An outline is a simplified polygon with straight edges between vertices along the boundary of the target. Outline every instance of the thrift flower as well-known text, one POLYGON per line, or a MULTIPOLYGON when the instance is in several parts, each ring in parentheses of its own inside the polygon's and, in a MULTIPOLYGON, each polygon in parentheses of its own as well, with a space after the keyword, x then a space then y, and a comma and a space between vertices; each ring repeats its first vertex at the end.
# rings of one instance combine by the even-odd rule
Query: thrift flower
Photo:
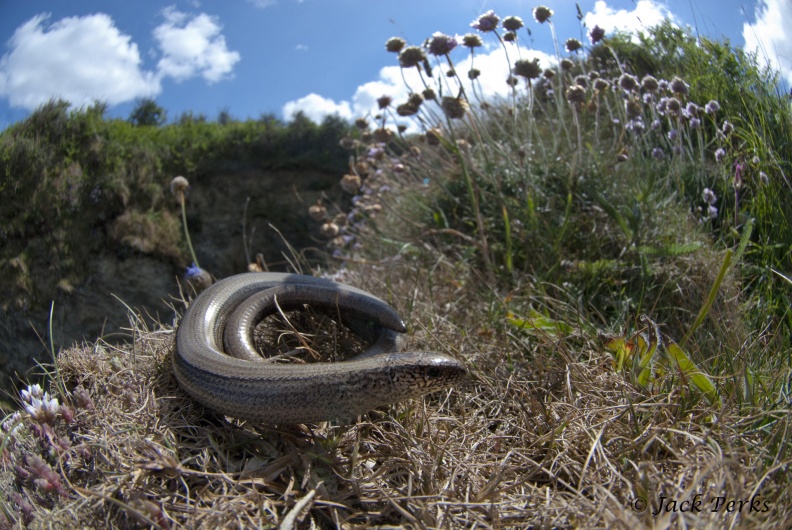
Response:
POLYGON ((670 87, 673 92, 680 95, 687 95, 689 91, 689 88, 686 82, 678 77, 674 77, 670 84, 670 87))
POLYGON ((428 47, 429 53, 436 56, 441 56, 449 54, 457 45, 458 43, 455 37, 449 36, 440 32, 435 32, 430 40, 428 47))
POLYGON ((497 28, 500 18, 491 10, 486 13, 482 15, 475 21, 470 24, 472 28, 484 32, 489 32, 493 31, 497 28))
POLYGON ((709 205, 714 205, 717 200, 715 193, 708 187, 703 190, 702 197, 704 201, 705 202, 709 205))
POLYGON ((722 130, 723 134, 727 135, 731 133, 732 132, 734 128, 732 124, 728 121, 724 120, 722 124, 722 130))
POLYGON ((411 46, 403 49, 399 54, 399 63, 402 68, 406 68, 415 67, 421 64, 426 58, 425 53, 422 48, 415 46, 411 46))
POLYGON ((726 151, 723 148, 719 148, 715 151, 714 155, 717 162, 722 162, 726 155, 726 151))
POLYGON ((406 42, 404 39, 397 37, 391 37, 386 43, 386 51, 394 53, 398 53, 406 46, 406 42))
POLYGON ((471 49, 482 46, 483 44, 481 37, 478 34, 470 33, 465 35, 462 39, 462 45, 466 47, 471 49))
POLYGON ((531 61, 522 59, 517 60, 514 64, 513 73, 516 75, 529 79, 536 79, 541 75, 542 69, 539 64, 539 60, 535 58, 531 61))
POLYGON ((605 34, 605 30, 601 28, 596 24, 589 32, 589 38, 593 46, 603 39, 605 34))
POLYGON ((536 21, 541 24, 545 22, 551 18, 554 13, 551 9, 545 6, 540 6, 533 9, 533 15, 536 21))
POLYGON ((568 38, 565 43, 565 49, 570 53, 578 51, 582 48, 582 44, 579 40, 572 38, 568 38))
POLYGON ((524 23, 520 17, 516 16, 510 16, 503 19, 502 26, 508 31, 515 32, 524 26, 524 23))
POLYGON ((718 210, 716 206, 710 205, 707 210, 709 219, 715 220, 718 216, 718 210))
POLYGON ((654 147, 652 151, 652 157, 657 160, 662 160, 665 158, 665 154, 661 147, 654 147))
POLYGON ((709 114, 714 114, 720 110, 720 106, 718 101, 714 100, 711 100, 706 104, 704 108, 706 113, 709 114))
POLYGON ((630 74, 625 73, 620 76, 619 80, 619 84, 622 89, 629 92, 637 89, 638 85, 638 81, 636 77, 630 74))

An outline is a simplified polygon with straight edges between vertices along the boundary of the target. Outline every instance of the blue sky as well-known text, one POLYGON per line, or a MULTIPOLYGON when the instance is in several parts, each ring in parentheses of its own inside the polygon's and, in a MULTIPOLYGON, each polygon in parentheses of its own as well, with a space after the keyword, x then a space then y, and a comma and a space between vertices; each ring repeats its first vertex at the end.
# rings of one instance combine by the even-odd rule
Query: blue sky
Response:
MULTIPOLYGON (((531 43, 524 32, 519 35, 525 51, 547 62, 554 48, 547 27, 535 23, 530 12, 539 2, 466 0, 178 0, 174 1, 34 0, 22 2, 0 1, 0 130, 28 115, 31 110, 51 97, 63 97, 79 107, 97 98, 110 104, 109 115, 127 118, 137 98, 152 97, 167 110, 171 120, 188 110, 214 120, 222 109, 239 119, 256 118, 265 112, 286 118, 300 109, 316 120, 331 112, 351 119, 366 112, 380 95, 390 94, 396 100, 405 94, 395 55, 385 52, 384 44, 391 36, 400 36, 412 44, 420 44, 437 30, 453 35, 471 32, 470 23, 490 8, 501 16, 520 15, 534 35, 531 43)), ((734 45, 767 51, 792 85, 792 38, 784 29, 792 27, 792 0, 578 0, 589 27, 639 29, 667 16, 680 25, 691 25, 704 35, 729 38, 734 45)), ((544 1, 555 13, 553 19, 560 40, 581 36, 573 0, 544 1)), ((497 65, 493 52, 489 85, 493 94, 505 89, 503 65, 497 65)), ((477 66, 488 65, 485 47, 477 66)), ((453 57, 463 60, 467 50, 458 49, 453 57)))

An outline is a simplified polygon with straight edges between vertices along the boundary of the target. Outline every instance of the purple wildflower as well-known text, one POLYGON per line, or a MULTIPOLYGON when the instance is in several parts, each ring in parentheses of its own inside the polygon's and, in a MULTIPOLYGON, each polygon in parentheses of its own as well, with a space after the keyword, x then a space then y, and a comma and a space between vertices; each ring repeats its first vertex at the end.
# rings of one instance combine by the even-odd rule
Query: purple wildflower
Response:
POLYGON ((441 56, 446 55, 452 51, 458 44, 456 38, 439 32, 435 32, 430 41, 428 47, 429 53, 436 56, 441 56))
POLYGON ((652 157, 657 160, 662 160, 665 158, 665 154, 661 147, 654 147, 652 151, 652 157))
POLYGON ((715 151, 714 155, 717 162, 722 162, 726 155, 726 151, 723 148, 719 148, 715 151))
POLYGON ((710 100, 705 106, 705 112, 708 114, 714 114, 720 110, 720 106, 719 102, 715 100, 710 100))
POLYGON ((703 191, 702 196, 703 200, 709 205, 714 205, 717 200, 715 193, 710 188, 706 187, 703 191))
POLYGON ((476 20, 470 24, 471 27, 477 30, 484 32, 489 32, 493 31, 497 28, 500 18, 491 10, 480 16, 477 20, 476 20))

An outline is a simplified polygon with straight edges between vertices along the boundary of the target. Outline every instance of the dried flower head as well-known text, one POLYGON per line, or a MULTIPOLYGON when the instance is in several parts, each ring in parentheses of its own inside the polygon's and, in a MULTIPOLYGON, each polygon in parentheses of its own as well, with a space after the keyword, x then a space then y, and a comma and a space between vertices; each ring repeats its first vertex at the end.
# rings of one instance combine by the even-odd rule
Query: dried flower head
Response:
POLYGON ((500 18, 491 10, 477 18, 475 21, 470 24, 472 28, 484 32, 489 32, 493 31, 497 28, 500 18))
POLYGON ((473 68, 468 71, 468 78, 472 80, 473 80, 479 77, 481 73, 480 69, 473 68))
POLYGON ((482 46, 483 44, 481 37, 477 34, 473 33, 469 33, 464 35, 462 39, 462 45, 466 47, 471 49, 482 46))
POLYGON ((177 176, 171 180, 170 187, 171 193, 177 196, 184 193, 188 190, 189 186, 189 181, 185 177, 181 176, 177 176))
POLYGON ((513 75, 509 75, 506 80, 506 83, 508 86, 515 87, 519 84, 519 80, 515 77, 513 75))
POLYGON ((640 116, 642 112, 641 105, 637 101, 632 99, 625 100, 625 111, 628 119, 632 120, 640 116))
POLYGON ((636 77, 630 74, 626 73, 620 76, 619 81, 619 86, 624 90, 628 92, 635 91, 638 87, 638 81, 636 77))
POLYGON ((401 67, 403 68, 418 67, 426 58, 424 50, 417 46, 410 46, 403 49, 399 54, 399 62, 401 67))
POLYGON ((356 128, 362 131, 367 129, 369 125, 366 119, 364 118, 358 118, 355 120, 355 124, 356 128))
POLYGON ((567 71, 571 70, 574 66, 574 62, 570 60, 565 58, 560 61, 560 65, 562 69, 563 70, 567 71))
POLYGON ((456 38, 442 33, 443 32, 435 32, 429 41, 428 46, 429 53, 436 56, 441 56, 449 54, 458 44, 456 38))
POLYGON ((391 37, 386 43, 386 51, 394 53, 398 53, 406 46, 406 42, 404 39, 397 37, 391 37))
POLYGON ((566 98, 570 103, 581 104, 585 101, 585 97, 586 89, 578 85, 572 85, 567 89, 566 94, 566 98))
POLYGON ((441 107, 446 116, 452 119, 459 119, 463 118, 467 109, 467 104, 464 99, 452 97, 443 97, 441 104, 441 107))
POLYGON ((556 72, 549 68, 544 70, 542 74, 544 78, 549 80, 554 78, 556 74, 556 72))
POLYGON ((347 149, 353 149, 355 146, 355 140, 352 138, 347 136, 347 137, 342 138, 339 142, 339 144, 342 148, 347 149))
POLYGON ((426 87, 422 92, 422 95, 424 99, 428 101, 432 101, 436 99, 436 94, 434 90, 430 88, 426 87))
POLYGON ((582 48, 582 44, 579 40, 572 38, 568 38, 565 43, 565 49, 570 53, 576 52, 582 48))
POLYGON ((342 188, 346 193, 353 194, 357 193, 360 189, 361 185, 361 180, 360 176, 352 174, 347 174, 342 177, 340 183, 342 188))
POLYGON ((377 99, 377 102, 379 109, 384 109, 388 107, 392 103, 392 99, 391 97, 387 95, 383 95, 377 99))
POLYGON ((588 77, 590 80, 594 80, 600 78, 600 74, 598 71, 594 70, 593 70, 588 73, 588 77))
POLYGON ((545 22, 551 18, 554 13, 551 9, 545 6, 539 6, 533 9, 533 15, 536 21, 541 24, 545 22))
POLYGON ((412 116, 418 113, 419 109, 419 106, 414 104, 410 102, 405 103, 401 104, 396 107, 396 111, 399 116, 406 117, 412 116))
POLYGON ((595 25, 589 32, 589 38, 592 45, 595 45, 603 39, 606 31, 597 25, 595 25))
POLYGON ((309 206, 308 212, 310 217, 315 221, 324 221, 327 217, 327 211, 326 207, 322 205, 320 198, 315 205, 309 206))
POLYGON ((516 32, 524 26, 524 22, 520 17, 516 16, 509 16, 503 19, 502 26, 508 31, 512 32, 516 32))
POLYGON ((585 88, 587 88, 589 83, 589 79, 588 76, 584 75, 577 75, 573 80, 574 83, 585 88))
POLYGON ((437 128, 431 128, 426 131, 425 138, 427 143, 431 146, 435 146, 439 145, 442 138, 442 132, 437 128))
POLYGON ((594 79, 593 86, 594 90, 598 92, 598 93, 602 93, 608 90, 611 84, 606 80, 601 78, 594 79))
POLYGON ((373 134, 373 138, 376 142, 383 143, 387 143, 392 140, 394 135, 393 131, 384 127, 374 129, 373 134))
POLYGON ((340 227, 334 223, 330 222, 325 222, 320 228, 320 233, 325 237, 329 239, 335 238, 340 233, 340 227))
POLYGON ((689 91, 689 87, 685 81, 678 77, 674 77, 670 84, 670 88, 675 94, 682 95, 687 95, 689 91))
POLYGON ((502 37, 505 42, 512 42, 510 43, 516 42, 517 38, 517 34, 515 32, 509 31, 504 33, 503 37, 502 37))
POLYGON ((537 58, 530 61, 523 59, 518 60, 514 63, 513 74, 529 79, 535 79, 541 76, 542 69, 537 58))

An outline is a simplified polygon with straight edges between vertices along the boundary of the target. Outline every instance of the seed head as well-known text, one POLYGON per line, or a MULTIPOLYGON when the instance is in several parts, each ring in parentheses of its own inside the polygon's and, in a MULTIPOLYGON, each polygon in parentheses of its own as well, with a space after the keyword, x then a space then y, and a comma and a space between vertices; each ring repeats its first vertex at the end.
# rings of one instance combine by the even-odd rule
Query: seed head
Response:
POLYGON ((398 53, 406 46, 406 42, 404 39, 397 37, 391 37, 386 43, 386 51, 394 53, 398 53))
POLYGON ((554 13, 551 9, 545 6, 540 6, 533 9, 533 15, 536 21, 541 24, 545 22, 551 18, 554 13))
POLYGON ((422 91, 422 95, 425 100, 432 101, 436 99, 436 94, 434 90, 430 88, 426 88, 422 91))
POLYGON ((574 66, 574 63, 570 60, 565 58, 560 61, 560 65, 562 69, 563 70, 567 71, 571 70, 574 66))
POLYGON ((543 77, 549 80, 554 78, 556 74, 557 73, 553 70, 548 68, 543 71, 543 77))
POLYGON ((589 80, 588 76, 584 75, 579 75, 574 78, 573 82, 578 85, 583 87, 586 88, 588 87, 589 80))
POLYGON ((472 69, 468 71, 468 78, 472 80, 476 79, 480 76, 481 72, 479 69, 473 68, 472 69))
POLYGON ((510 31, 506 32, 505 32, 503 36, 503 40, 506 42, 516 42, 517 38, 517 34, 515 32, 510 31))
POLYGON ((382 127, 374 130, 373 133, 373 139, 377 142, 382 143, 386 143, 390 142, 393 138, 394 134, 391 129, 386 128, 382 127))
POLYGON ((369 125, 366 119, 364 118, 357 118, 355 121, 355 127, 362 131, 367 129, 369 125))
POLYGON ((625 102, 625 111, 628 119, 632 120, 641 116, 642 109, 639 103, 636 100, 630 99, 625 102))

